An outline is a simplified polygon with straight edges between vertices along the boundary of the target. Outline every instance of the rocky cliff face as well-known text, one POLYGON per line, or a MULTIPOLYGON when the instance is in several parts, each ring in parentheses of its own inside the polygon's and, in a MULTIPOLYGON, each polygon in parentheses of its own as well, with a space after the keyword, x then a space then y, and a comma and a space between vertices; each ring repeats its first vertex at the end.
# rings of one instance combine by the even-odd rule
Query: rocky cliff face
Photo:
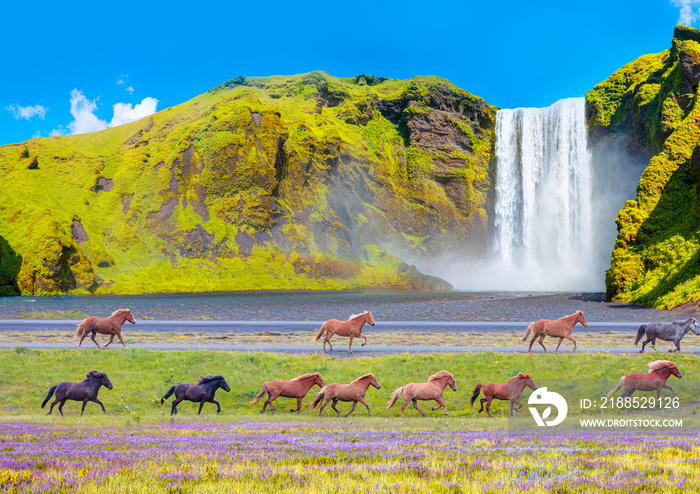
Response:
POLYGON ((698 208, 698 192, 700 188, 700 105, 696 105, 700 78, 700 31, 683 26, 676 26, 671 49, 661 53, 644 56, 622 68, 587 94, 590 131, 595 140, 616 134, 627 135, 630 148, 647 152, 651 158, 638 186, 636 200, 627 202, 617 217, 618 235, 612 257, 611 267, 606 276, 607 296, 612 299, 642 303, 659 307, 671 307, 700 299, 700 212, 698 208))
POLYGON ((34 294, 77 293, 127 293, 253 289, 393 287, 447 288, 446 282, 424 275, 400 260, 434 254, 451 245, 461 245, 474 250, 486 248, 495 107, 441 79, 426 76, 402 81, 363 75, 347 80, 316 72, 297 76, 261 78, 238 77, 190 101, 134 123, 88 135, 37 139, 0 148, 0 259, 0 290, 34 294))

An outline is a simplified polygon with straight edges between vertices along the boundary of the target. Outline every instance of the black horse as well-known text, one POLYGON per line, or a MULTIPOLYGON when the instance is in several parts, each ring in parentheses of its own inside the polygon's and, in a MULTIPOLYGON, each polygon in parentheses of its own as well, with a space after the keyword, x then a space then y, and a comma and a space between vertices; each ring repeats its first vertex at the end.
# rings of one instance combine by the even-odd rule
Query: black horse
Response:
POLYGON ((170 389, 161 400, 161 407, 167 398, 168 398, 175 392, 175 400, 172 404, 171 415, 177 414, 177 406, 181 401, 186 400, 200 403, 198 414, 201 414, 202 408, 205 402, 209 402, 217 405, 217 415, 221 410, 220 404, 214 399, 215 393, 219 387, 229 393, 230 389, 223 376, 202 377, 197 385, 183 384, 171 387, 170 389))
MULTIPOLYGON (((676 351, 680 352, 680 341, 688 331, 693 331, 696 335, 700 335, 700 331, 698 329, 694 318, 690 317, 684 321, 676 321, 669 323, 650 323, 639 327, 635 341, 635 347, 646 333, 647 340, 643 342, 641 351, 638 353, 643 353, 646 344, 651 343, 655 350, 656 338, 667 341, 673 341, 676 347, 676 351)), ((671 348, 670 352, 675 351, 671 348)))
POLYGON ((83 401, 81 412, 81 417, 89 400, 101 406, 104 413, 107 413, 103 404, 97 397, 100 387, 104 385, 109 390, 113 389, 113 386, 105 373, 92 370, 87 373, 85 380, 79 383, 63 382, 50 388, 47 396, 41 406, 42 409, 55 393, 57 399, 51 404, 50 411, 46 414, 51 415, 53 409, 56 404, 60 402, 58 409, 63 417, 62 409, 66 400, 83 401))

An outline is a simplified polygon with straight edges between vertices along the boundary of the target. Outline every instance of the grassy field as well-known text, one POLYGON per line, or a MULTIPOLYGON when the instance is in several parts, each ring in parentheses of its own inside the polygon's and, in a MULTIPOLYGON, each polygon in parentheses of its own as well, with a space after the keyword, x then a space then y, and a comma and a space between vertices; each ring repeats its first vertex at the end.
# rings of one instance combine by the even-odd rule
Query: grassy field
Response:
MULTIPOLYGON (((62 381, 81 381, 87 371, 93 369, 107 373, 114 386, 112 391, 102 389, 99 396, 107 408, 110 423, 120 425, 142 421, 162 421, 168 417, 161 412, 159 400, 171 386, 181 383, 196 383, 199 376, 223 375, 231 388, 231 393, 217 392, 223 411, 222 420, 250 418, 261 408, 249 404, 264 382, 277 378, 290 379, 307 372, 320 372, 326 383, 346 383, 369 372, 373 372, 382 386, 380 390, 369 388, 366 399, 376 417, 396 417, 401 411, 396 407, 387 411, 385 405, 393 390, 409 382, 425 382, 430 375, 446 369, 455 375, 458 388, 456 393, 446 389, 445 398, 450 414, 456 417, 475 418, 475 412, 468 404, 476 383, 503 382, 519 372, 529 373, 538 385, 555 380, 581 380, 596 397, 604 395, 621 376, 634 372, 646 372, 646 363, 671 355, 651 352, 640 356, 614 356, 606 354, 516 355, 480 353, 437 355, 407 355, 342 359, 322 355, 296 356, 208 351, 154 351, 129 349, 121 351, 80 350, 33 350, 19 348, 0 351, 0 421, 47 421, 39 407, 50 386, 62 381)), ((697 380, 700 375, 700 359, 691 356, 680 355, 672 357, 683 373, 685 379, 668 381, 687 403, 697 402, 697 380)), ((105 423, 98 406, 91 404, 86 409, 86 417, 100 417, 98 422, 105 423)), ((196 411, 196 404, 186 403, 181 406, 181 417, 192 417, 196 411)), ((78 416, 79 404, 68 402, 64 410, 68 416, 78 416)), ((311 391, 300 416, 310 418, 311 391)), ((279 398, 276 404, 281 411, 292 405, 292 401, 279 398)), ((500 403, 494 403, 492 413, 503 415, 507 409, 500 403)), ((213 415, 215 405, 205 405, 204 414, 213 415)), ((277 414, 276 420, 289 420, 289 413, 277 414)), ((363 416, 367 411, 358 408, 354 413, 363 416)), ((62 423, 57 416, 47 420, 62 423)), ((347 410, 347 405, 340 404, 339 409, 347 410)))

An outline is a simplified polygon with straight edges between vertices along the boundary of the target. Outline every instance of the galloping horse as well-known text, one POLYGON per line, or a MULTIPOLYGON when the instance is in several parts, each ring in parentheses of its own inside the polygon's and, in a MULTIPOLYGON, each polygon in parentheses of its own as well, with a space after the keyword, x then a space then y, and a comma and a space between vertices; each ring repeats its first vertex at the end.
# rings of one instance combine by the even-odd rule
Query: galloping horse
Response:
MULTIPOLYGON (((698 329, 694 318, 690 317, 684 321, 676 321, 669 323, 652 323, 640 326, 634 343, 635 347, 641 339, 646 333, 647 340, 643 342, 642 347, 639 353, 643 353, 645 345, 650 342, 655 349, 656 338, 667 341, 673 341, 676 347, 676 351, 680 352, 680 341, 688 331, 692 330, 696 335, 700 335, 700 331, 698 329)), ((669 352, 674 352, 672 348, 669 352)))
POLYGON ((430 409, 433 411, 443 407, 445 415, 448 415, 445 404, 442 399, 444 388, 449 385, 455 393, 457 389, 454 376, 449 371, 441 371, 436 374, 431 376, 426 383, 410 383, 398 388, 394 391, 388 404, 387 409, 391 408, 401 396, 405 399, 400 414, 405 417, 404 411, 409 402, 413 402, 413 407, 420 412, 423 417, 425 417, 425 413, 417 407, 417 400, 435 400, 439 405, 430 409))
POLYGON ((362 328, 365 323, 375 326, 372 312, 365 311, 359 314, 353 315, 346 321, 342 321, 334 319, 329 320, 323 323, 318 333, 313 340, 315 342, 321 338, 324 332, 328 332, 323 344, 323 351, 326 352, 326 343, 328 343, 332 352, 333 347, 329 340, 336 332, 339 336, 350 337, 348 353, 353 353, 351 349, 353 338, 358 337, 364 338, 364 343, 360 346, 364 346, 368 343, 366 336, 362 335, 362 328))
POLYGON ((96 333, 111 335, 110 341, 101 348, 104 349, 113 341, 115 334, 126 349, 126 346, 121 335, 121 329, 125 321, 128 321, 135 325, 136 322, 129 309, 118 309, 112 315, 107 318, 89 317, 85 319, 78 325, 75 336, 80 339, 77 348, 80 348, 83 341, 88 334, 92 333, 91 338, 99 350, 100 346, 95 339, 96 333))
POLYGON ((300 412, 302 400, 313 386, 317 385, 322 389, 325 385, 319 373, 308 373, 291 380, 274 380, 264 383, 261 391, 251 403, 253 405, 257 403, 267 392, 269 398, 266 400, 260 413, 264 413, 267 406, 270 405, 272 412, 275 413, 275 407, 271 404, 278 396, 293 398, 297 398, 297 408, 289 410, 292 412, 300 412))
POLYGON ((230 389, 223 376, 217 376, 200 378, 198 385, 182 384, 171 387, 161 400, 161 407, 166 399, 174 393, 176 398, 172 404, 171 415, 177 415, 177 406, 181 401, 186 400, 200 403, 199 408, 198 415, 201 414, 202 408, 205 402, 209 402, 217 405, 217 415, 221 410, 219 402, 214 399, 215 393, 220 387, 229 393, 230 389))
POLYGON ((349 416, 354 410, 358 401, 367 408, 369 416, 371 416, 370 408, 364 400, 365 395, 369 386, 371 385, 378 389, 382 388, 372 373, 363 376, 348 384, 340 384, 334 383, 326 386, 321 389, 310 408, 314 409, 325 399, 318 412, 319 417, 323 409, 329 402, 333 402, 331 406, 339 417, 340 413, 335 406, 339 400, 346 402, 353 401, 353 405, 350 411, 345 414, 345 417, 349 416))
POLYGON ((520 373, 509 379, 507 383, 489 383, 485 385, 480 383, 476 386, 471 398, 471 403, 472 407, 482 388, 485 397, 480 400, 481 407, 478 413, 481 413, 484 409, 484 404, 486 401, 486 410, 489 417, 493 417, 490 413, 490 406, 493 399, 506 400, 510 400, 510 415, 513 416, 514 405, 517 405, 516 411, 520 410, 522 403, 518 400, 526 386, 536 391, 537 387, 529 374, 520 373))
POLYGON ((539 336, 539 343, 547 354, 547 351, 543 343, 545 336, 559 337, 559 342, 554 353, 558 354, 558 349, 564 338, 568 339, 574 343, 574 352, 577 347, 575 339, 571 335, 574 327, 577 322, 582 324, 585 328, 589 326, 583 312, 579 310, 573 314, 556 320, 549 320, 543 319, 530 323, 524 336, 520 341, 526 341, 531 331, 533 331, 533 337, 529 346, 528 353, 530 353, 533 344, 539 336))
POLYGON ((100 387, 104 385, 109 390, 113 389, 113 385, 104 373, 92 370, 86 374, 86 379, 79 383, 63 382, 50 388, 47 396, 41 406, 42 410, 55 392, 56 400, 51 404, 50 411, 46 414, 51 415, 53 409, 56 404, 60 402, 58 409, 63 417, 62 409, 66 400, 83 401, 81 412, 82 416, 87 403, 91 401, 96 403, 102 407, 103 413, 107 413, 103 404, 97 397, 100 387))
POLYGON ((666 384, 668 378, 673 375, 680 379, 682 375, 674 362, 663 360, 657 360, 647 364, 650 370, 648 374, 631 374, 620 378, 616 387, 609 392, 606 396, 609 398, 622 387, 624 386, 623 398, 631 396, 635 390, 648 391, 656 390, 657 394, 657 401, 661 396, 661 388, 670 389, 674 397, 676 396, 674 390, 666 384))

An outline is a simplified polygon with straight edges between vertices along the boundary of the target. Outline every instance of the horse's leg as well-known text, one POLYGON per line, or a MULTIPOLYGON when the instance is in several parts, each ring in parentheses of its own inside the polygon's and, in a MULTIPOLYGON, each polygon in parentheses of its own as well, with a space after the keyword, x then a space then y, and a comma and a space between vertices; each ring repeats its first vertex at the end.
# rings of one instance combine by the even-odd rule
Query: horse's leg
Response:
POLYGON ((212 398, 212 399, 208 401, 210 402, 217 405, 217 414, 220 414, 221 410, 220 403, 212 398))
POLYGON ((537 339, 539 335, 536 333, 535 333, 532 338, 528 349, 528 353, 530 353, 533 345, 536 340, 537 339))
POLYGON ((99 399, 95 398, 94 398, 90 400, 99 405, 100 405, 104 413, 106 414, 106 410, 103 404, 99 399))
POLYGON ((178 398, 174 401, 173 400, 171 411, 171 416, 174 415, 176 415, 178 412, 176 406, 184 399, 178 398))
POLYGON ((542 333, 539 338, 538 342, 540 346, 542 346, 543 349, 546 354, 547 352, 546 348, 543 344, 544 339, 546 336, 546 334, 542 333))
POLYGON ((646 345, 647 344, 652 340, 649 338, 647 338, 647 340, 643 342, 642 347, 642 348, 639 353, 643 353, 646 345))
POLYGON ((565 337, 561 337, 560 336, 559 341, 555 350, 555 354, 558 354, 558 350, 564 338, 565 337))
POLYGON ((103 346, 103 349, 106 349, 109 344, 111 344, 114 339, 115 333, 112 333, 109 342, 103 346))
POLYGON ((260 413, 264 413, 268 405, 271 405, 271 401, 270 399, 272 395, 273 394, 268 391, 268 396, 265 402, 264 403, 263 408, 260 412, 260 413))
POLYGON ((297 408, 295 409, 291 409, 290 412, 295 412, 300 413, 300 411, 302 403, 302 397, 298 397, 300 398, 297 398, 297 408))
POLYGON ((330 338, 333 336, 334 332, 335 331, 331 332, 331 330, 327 329, 326 334, 326 338, 324 339, 324 343, 323 348, 325 353, 325 346, 327 342, 330 348, 330 351, 333 351, 333 346, 330 341, 330 338))
MULTIPOLYGON (((661 387, 663 388, 671 390, 673 397, 676 397, 676 395, 675 391, 671 387, 666 384, 665 384, 661 387)), ((660 390, 659 388, 658 393, 659 399, 660 397, 660 390)))
POLYGON ((656 351, 656 338, 655 336, 651 338, 651 341, 653 349, 656 351))
POLYGON ((64 416, 62 409, 65 404, 66 400, 66 398, 63 398, 60 403, 58 407, 58 409, 62 417, 64 416))
POLYGON ((417 399, 415 398, 413 398, 412 401, 413 406, 416 410, 420 412, 423 417, 425 417, 425 413, 417 406, 417 399))
POLYGON ((77 347, 79 349, 81 347, 83 340, 87 337, 89 332, 87 331, 85 331, 82 336, 77 347))
POLYGON ((82 416, 86 406, 89 400, 88 399, 84 399, 83 402, 81 410, 81 414, 80 415, 82 416))
POLYGON ((492 398, 487 398, 486 409, 487 413, 490 418, 494 418, 493 417, 490 413, 490 407, 492 400, 492 398))
POLYGON ((353 412, 358 402, 357 400, 352 402, 354 403, 353 404, 350 410, 343 416, 347 417, 353 412))
POLYGON ((96 330, 93 330, 91 336, 92 341, 94 342, 98 349, 101 349, 101 347, 98 342, 97 342, 95 338, 96 336, 96 330))
POLYGON ((116 330, 116 334, 122 344, 123 344, 124 348, 127 348, 123 339, 122 338, 121 334, 121 330, 116 330))
POLYGON ((337 410, 336 405, 338 401, 338 398, 334 398, 330 399, 327 399, 326 403, 324 403, 324 407, 328 402, 332 401, 331 408, 336 412, 337 416, 340 416, 340 412, 337 410))
MULTIPOLYGON (((678 339, 674 340, 673 341, 676 347, 676 351, 678 352, 682 351, 680 349, 680 340, 678 339)), ((671 349, 670 352, 673 352, 673 349, 671 349)))
POLYGON ((515 408, 515 411, 519 411, 522 407, 522 403, 516 398, 512 401, 514 401, 516 405, 517 403, 517 408, 515 408))
POLYGON ((55 405, 59 403, 62 400, 60 399, 56 399, 50 406, 50 410, 47 414, 47 415, 51 415, 52 413, 52 411, 55 405))
POLYGON ((445 404, 441 397, 438 397, 434 400, 436 400, 439 405, 439 406, 433 408, 432 410, 436 410, 440 408, 441 407, 443 408, 445 415, 448 415, 445 404))
POLYGON ((206 400, 201 400, 203 401, 200 401, 199 409, 198 411, 198 415, 201 415, 201 412, 204 404, 206 400))
POLYGON ((364 343, 360 346, 364 346, 367 345, 368 341, 367 343, 367 337, 363 334, 359 335, 363 338, 364 338, 364 343))
POLYGON ((402 406, 401 412, 401 416, 405 418, 405 409, 410 401, 406 397, 402 406))
POLYGON ((484 405, 488 400, 487 398, 484 398, 480 399, 481 408, 480 409, 477 413, 481 413, 484 409, 484 405))
POLYGON ((567 339, 573 342, 574 346, 573 350, 571 351, 575 352, 577 348, 577 344, 575 339, 569 334, 570 335, 566 336, 567 339))
MULTIPOLYGON (((359 400, 359 402, 365 406, 367 409, 369 417, 370 416, 372 415, 371 412, 370 408, 367 403, 366 403, 362 397, 360 397, 359 400)), ((354 405, 353 408, 354 410, 354 405)))
POLYGON ((348 353, 353 353, 351 349, 352 343, 354 336, 350 335, 349 338, 349 344, 348 353))

